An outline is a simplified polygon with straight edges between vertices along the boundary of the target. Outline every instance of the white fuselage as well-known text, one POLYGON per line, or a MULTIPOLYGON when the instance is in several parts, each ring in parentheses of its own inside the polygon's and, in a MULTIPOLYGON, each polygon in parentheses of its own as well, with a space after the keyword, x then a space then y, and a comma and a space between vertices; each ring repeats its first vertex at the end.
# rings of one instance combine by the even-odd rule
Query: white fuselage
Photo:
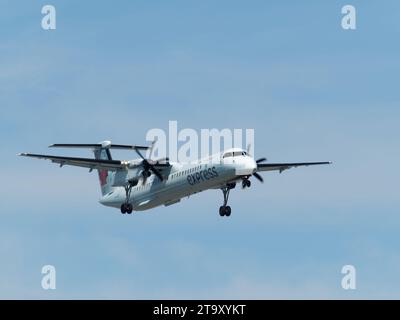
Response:
MULTIPOLYGON (((257 165, 253 158, 249 156, 241 149, 231 149, 219 154, 191 163, 172 163, 162 182, 153 175, 146 179, 140 178, 138 184, 132 188, 129 201, 132 204, 135 211, 147 210, 162 205, 170 205, 179 202, 181 198, 209 189, 223 188, 228 183, 232 183, 245 177, 252 175, 257 169, 257 165)), ((124 187, 113 187, 111 191, 102 197, 99 202, 106 206, 119 208, 126 200, 126 195, 124 187)))

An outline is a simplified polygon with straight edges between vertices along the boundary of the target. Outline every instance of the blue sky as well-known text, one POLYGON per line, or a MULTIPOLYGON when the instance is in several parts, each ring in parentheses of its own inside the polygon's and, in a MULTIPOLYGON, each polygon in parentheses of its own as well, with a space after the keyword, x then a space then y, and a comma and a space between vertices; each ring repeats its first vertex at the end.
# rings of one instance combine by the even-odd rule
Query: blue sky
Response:
MULTIPOLYGON (((0 131, 2 138, 0 225, 0 298, 201 298, 399 298, 400 282, 398 168, 399 159, 399 42, 398 1, 306 1, 294 4, 288 1, 166 1, 162 2, 136 1, 105 2, 57 1, 1 1, 0 26, 0 131), (75 142, 92 143, 107 139, 120 143, 145 143, 145 133, 152 128, 168 129, 168 120, 177 120, 179 128, 255 128, 256 157, 266 156, 271 161, 334 161, 331 167, 293 169, 283 173, 265 173, 263 186, 255 181, 249 190, 236 189, 231 194, 232 217, 221 219, 218 214, 223 193, 210 190, 175 205, 127 216, 97 203, 100 193, 97 176, 79 168, 60 168, 47 162, 15 157, 18 152, 55 152, 46 148, 48 144, 75 142), (57 8, 57 31, 45 31, 40 28, 42 6, 50 3, 57 8), (357 9, 357 31, 344 31, 341 27, 341 6, 352 3, 357 9), (341 288, 341 267, 350 263, 357 268, 357 290, 347 292, 341 288), (41 267, 46 264, 55 265, 57 272, 57 290, 48 292, 41 288, 41 267)), ((70 155, 92 156, 87 151, 57 151, 70 155)), ((116 153, 119 158, 134 157, 128 153, 116 153)))

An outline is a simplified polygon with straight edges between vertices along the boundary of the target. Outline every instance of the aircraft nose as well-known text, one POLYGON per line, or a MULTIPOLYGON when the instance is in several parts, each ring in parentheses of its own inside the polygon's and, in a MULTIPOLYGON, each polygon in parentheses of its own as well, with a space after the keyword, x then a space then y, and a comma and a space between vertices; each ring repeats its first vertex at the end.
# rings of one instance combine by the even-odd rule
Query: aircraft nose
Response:
POLYGON ((257 169, 257 164, 253 158, 249 157, 247 158, 246 158, 244 167, 245 167, 247 171, 251 174, 255 172, 257 169))
POLYGON ((236 174, 239 175, 252 175, 257 169, 257 164, 253 158, 249 157, 243 157, 241 160, 236 163, 236 174))
POLYGON ((257 168, 257 164, 255 160, 252 158, 251 159, 249 167, 250 165, 250 167, 253 171, 253 173, 256 172, 257 168))

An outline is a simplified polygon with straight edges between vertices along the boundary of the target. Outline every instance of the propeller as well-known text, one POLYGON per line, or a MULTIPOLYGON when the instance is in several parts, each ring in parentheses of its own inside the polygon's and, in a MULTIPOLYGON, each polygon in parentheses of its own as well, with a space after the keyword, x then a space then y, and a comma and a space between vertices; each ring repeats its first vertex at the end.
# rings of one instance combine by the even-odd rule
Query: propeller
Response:
POLYGON ((154 167, 141 153, 139 150, 140 149, 135 148, 136 153, 142 158, 142 165, 145 173, 146 173, 145 177, 146 177, 150 176, 149 171, 150 171, 156 175, 162 182, 163 180, 163 178, 159 170, 154 167))
POLYGON ((156 136, 155 138, 152 142, 148 150, 149 152, 149 153, 145 155, 148 156, 149 159, 152 159, 152 157, 154 149, 155 144, 157 143, 158 139, 156 136))
POLYGON ((256 161, 257 164, 259 164, 259 163, 267 161, 268 160, 264 157, 262 158, 261 158, 257 160, 256 161))
POLYGON ((264 182, 264 181, 261 175, 256 172, 252 174, 254 175, 253 176, 262 183, 264 182))
MULTIPOLYGON (((264 182, 264 180, 260 174, 256 172, 255 172, 251 175, 253 176, 259 181, 262 183, 264 182)), ((256 161, 257 164, 267 161, 268 160, 264 157, 262 158, 261 158, 257 160, 256 161)), ((247 148, 250 149, 250 147, 247 148)))

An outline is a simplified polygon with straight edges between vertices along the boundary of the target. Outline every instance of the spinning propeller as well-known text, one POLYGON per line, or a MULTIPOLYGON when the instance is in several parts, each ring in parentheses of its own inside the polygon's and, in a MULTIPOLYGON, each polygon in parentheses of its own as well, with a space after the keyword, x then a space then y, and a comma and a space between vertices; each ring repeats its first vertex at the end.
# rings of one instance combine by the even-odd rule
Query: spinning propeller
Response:
POLYGON ((162 182, 163 180, 163 178, 160 172, 157 168, 155 168, 153 164, 148 161, 141 153, 138 148, 135 148, 136 153, 142 158, 142 162, 141 164, 143 167, 143 175, 145 179, 151 175, 151 172, 155 174, 162 182))
MULTIPOLYGON (((264 181, 262 177, 259 173, 255 172, 254 171, 253 176, 262 183, 264 182, 264 181)), ((264 156, 263 158, 261 158, 257 160, 256 161, 257 164, 264 162, 267 160, 264 156)))

